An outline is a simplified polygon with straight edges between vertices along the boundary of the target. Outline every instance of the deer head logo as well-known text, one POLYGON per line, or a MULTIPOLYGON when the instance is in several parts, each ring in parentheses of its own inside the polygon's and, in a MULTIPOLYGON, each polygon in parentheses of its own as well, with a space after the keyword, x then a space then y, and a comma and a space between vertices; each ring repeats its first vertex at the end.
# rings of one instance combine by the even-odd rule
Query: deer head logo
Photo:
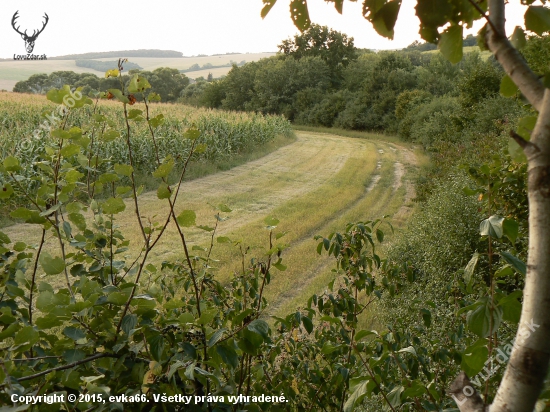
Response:
POLYGON ((34 48, 35 42, 39 34, 43 31, 47 24, 49 20, 49 18, 47 14, 44 15, 45 21, 43 22, 43 26, 39 31, 34 30, 32 35, 29 36, 26 29, 25 32, 18 31, 20 26, 16 27, 15 28, 16 20, 18 17, 18 11, 12 16, 12 26, 17 33, 19 33, 25 42, 25 46, 28 53, 32 53, 34 48))

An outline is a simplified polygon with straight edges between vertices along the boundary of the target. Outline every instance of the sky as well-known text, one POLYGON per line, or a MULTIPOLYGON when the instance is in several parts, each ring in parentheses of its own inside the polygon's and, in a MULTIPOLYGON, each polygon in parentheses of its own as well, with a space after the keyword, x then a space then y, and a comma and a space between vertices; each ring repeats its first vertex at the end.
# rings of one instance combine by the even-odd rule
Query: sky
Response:
MULTIPOLYGON (((69 54, 104 51, 143 49, 177 50, 188 56, 203 54, 209 55, 232 52, 251 53, 277 51, 277 45, 283 40, 299 33, 290 20, 289 0, 279 0, 263 21, 260 14, 263 5, 261 0, 157 0, 153 1, 73 0, 12 0, 0 2, 0 58, 12 58, 14 54, 25 54, 24 42, 11 26, 11 19, 15 12, 19 11, 18 25, 29 34, 42 27, 43 16, 46 12, 49 17, 48 25, 38 37, 33 54, 45 54, 50 57, 69 54)), ((396 34, 393 41, 380 37, 361 15, 361 2, 345 1, 343 14, 339 15, 332 5, 322 0, 308 0, 311 22, 331 27, 354 38, 356 47, 372 49, 400 49, 421 38, 418 34, 419 23, 414 13, 415 0, 404 0, 395 30, 396 34)), ((518 0, 512 0, 507 9, 507 31, 511 34, 515 25, 523 25, 523 10, 518 0)))

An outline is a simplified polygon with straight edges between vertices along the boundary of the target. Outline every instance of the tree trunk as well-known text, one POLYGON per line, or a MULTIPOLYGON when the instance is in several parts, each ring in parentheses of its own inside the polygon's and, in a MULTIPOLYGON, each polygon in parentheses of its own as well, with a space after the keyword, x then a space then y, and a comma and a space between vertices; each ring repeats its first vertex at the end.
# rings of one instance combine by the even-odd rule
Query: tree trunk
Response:
MULTIPOLYGON (((543 387, 550 359, 550 167, 550 89, 546 89, 506 38, 504 27, 504 0, 489 0, 489 18, 491 22, 487 37, 487 45, 507 73, 527 99, 539 112, 538 120, 529 142, 520 141, 528 160, 529 239, 527 270, 525 282, 523 306, 520 323, 511 357, 493 403, 490 407, 490 412, 532 412, 543 387)), ((473 402, 460 403, 462 397, 456 402, 461 412, 472 411, 477 409, 462 409, 468 405, 478 405, 473 402)), ((465 389, 464 378, 460 375, 454 383, 456 389, 461 386, 465 389)))

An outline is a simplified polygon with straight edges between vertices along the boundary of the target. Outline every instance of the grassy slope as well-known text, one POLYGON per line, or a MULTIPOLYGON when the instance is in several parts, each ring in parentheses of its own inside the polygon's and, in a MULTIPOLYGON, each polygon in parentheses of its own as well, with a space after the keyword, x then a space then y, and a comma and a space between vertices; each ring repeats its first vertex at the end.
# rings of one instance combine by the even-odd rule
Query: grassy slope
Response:
MULTIPOLYGON (((311 293, 321 292, 332 276, 333 261, 316 255, 314 235, 343 229, 347 222, 377 218, 385 214, 402 216, 396 221, 403 223, 411 207, 411 189, 416 160, 413 151, 401 145, 381 140, 375 134, 366 139, 349 138, 324 133, 298 132, 298 140, 263 157, 226 171, 187 182, 183 186, 176 210, 191 209, 197 212, 197 224, 214 226, 212 204, 225 203, 233 209, 228 220, 220 224, 217 234, 243 240, 251 249, 246 259, 263 254, 269 242, 263 221, 266 216, 276 216, 281 222, 277 229, 289 232, 280 241, 291 245, 282 255, 288 268, 285 272, 274 271, 271 284, 266 290, 266 295, 272 304, 270 314, 283 314, 304 304, 311 293)), ((170 259, 179 259, 183 257, 176 230, 170 226, 158 247, 152 253, 152 263, 158 263, 170 259)), ((225 280, 240 268, 237 250, 226 244, 218 244, 214 250, 214 257, 220 260, 219 278, 225 280)), ((118 222, 129 239, 133 239, 129 257, 135 256, 140 246, 139 235, 132 206, 128 200, 126 211, 120 214, 118 222)), ((147 192, 141 198, 141 213, 155 221, 164 221, 167 211, 165 201, 158 200, 155 192, 147 192)), ((15 225, 4 230, 14 239, 32 239, 36 234, 36 228, 26 225, 15 225)), ((211 243, 206 233, 192 227, 187 234, 188 243, 207 246, 211 243)), ((51 237, 46 247, 57 255, 57 245, 51 237)))

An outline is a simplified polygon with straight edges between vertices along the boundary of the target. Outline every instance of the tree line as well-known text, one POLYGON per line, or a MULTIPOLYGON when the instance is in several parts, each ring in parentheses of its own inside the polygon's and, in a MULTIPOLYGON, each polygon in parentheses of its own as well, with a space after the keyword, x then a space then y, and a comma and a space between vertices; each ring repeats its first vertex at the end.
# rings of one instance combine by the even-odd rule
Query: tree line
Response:
MULTIPOLYGON (((76 73, 72 71, 57 71, 50 74, 37 74, 30 76, 27 80, 17 82, 13 90, 14 92, 25 93, 35 93, 44 94, 53 88, 60 88, 66 84, 75 87, 82 87, 82 93, 86 95, 92 91, 104 91, 109 89, 116 88, 120 86, 119 80, 112 77, 99 77, 91 73, 76 73)), ((128 83, 132 75, 138 72, 149 81, 157 94, 159 94, 163 102, 175 102, 180 96, 183 89, 190 84, 190 79, 176 69, 163 67, 150 71, 142 71, 138 69, 130 69, 127 74, 122 76, 123 83, 128 83)), ((123 63, 128 67, 129 62, 123 63)))

